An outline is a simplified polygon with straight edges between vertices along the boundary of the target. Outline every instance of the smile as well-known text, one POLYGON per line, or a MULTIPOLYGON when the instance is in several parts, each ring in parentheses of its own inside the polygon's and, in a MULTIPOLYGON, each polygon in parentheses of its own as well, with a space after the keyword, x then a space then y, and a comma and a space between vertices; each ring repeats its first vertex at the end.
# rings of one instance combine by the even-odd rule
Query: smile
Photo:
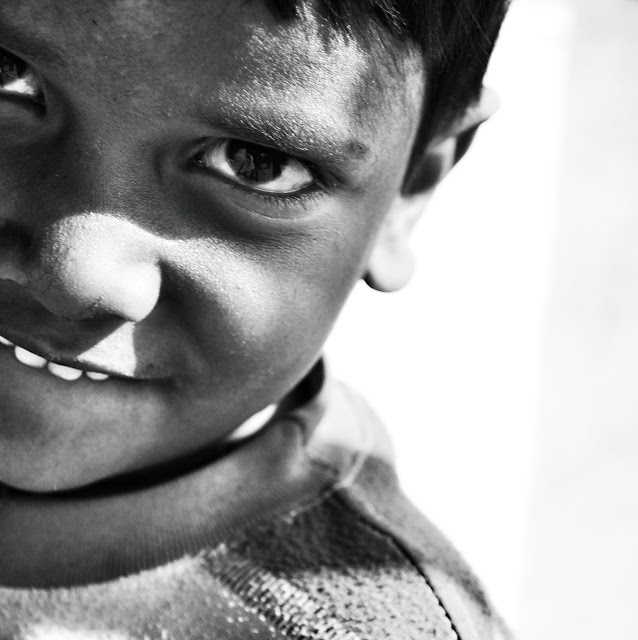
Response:
POLYGON ((21 363, 32 368, 45 369, 49 373, 61 379, 68 381, 73 381, 77 380, 84 375, 89 379, 95 381, 105 381, 111 376, 101 372, 85 370, 81 370, 76 368, 51 362, 42 357, 14 344, 0 335, 0 344, 8 348, 13 348, 16 359, 21 363))

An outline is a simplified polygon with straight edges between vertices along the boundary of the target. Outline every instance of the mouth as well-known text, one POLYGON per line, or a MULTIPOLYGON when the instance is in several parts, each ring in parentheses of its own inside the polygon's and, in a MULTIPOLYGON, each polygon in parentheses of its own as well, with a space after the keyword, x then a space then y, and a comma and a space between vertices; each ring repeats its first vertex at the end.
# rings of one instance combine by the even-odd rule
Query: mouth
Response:
POLYGON ((121 375, 118 370, 108 370, 108 364, 94 365, 71 352, 52 353, 47 340, 38 341, 3 330, 0 346, 0 484, 28 490, 43 491, 87 484, 128 467, 135 468, 157 436, 158 430, 172 421, 174 401, 181 398, 171 382, 121 375))
POLYGON ((103 382, 111 378, 113 374, 98 370, 89 368, 79 363, 62 362, 48 359, 11 341, 3 336, 0 336, 0 349, 11 349, 17 361, 28 367, 45 371, 53 376, 68 382, 73 382, 78 380, 83 377, 94 382, 103 382))

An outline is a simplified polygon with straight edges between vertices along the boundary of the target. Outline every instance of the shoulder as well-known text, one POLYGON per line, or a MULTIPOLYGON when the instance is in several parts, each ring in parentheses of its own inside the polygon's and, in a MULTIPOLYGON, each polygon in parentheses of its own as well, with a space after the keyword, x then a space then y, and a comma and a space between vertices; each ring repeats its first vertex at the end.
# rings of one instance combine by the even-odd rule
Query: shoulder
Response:
POLYGON ((383 429, 364 401, 340 386, 332 389, 329 413, 306 446, 312 463, 331 468, 336 481, 331 489, 317 499, 255 529, 210 555, 210 570, 252 609, 260 613, 289 638, 395 638, 403 640, 427 638, 475 640, 499 640, 508 636, 477 581, 460 556, 431 523, 414 508, 400 491, 388 451, 389 446, 383 429))
POLYGON ((450 622, 457 637, 466 640, 505 640, 511 637, 503 622, 494 610, 479 581, 461 556, 435 525, 416 509, 400 490, 394 469, 384 460, 369 456, 355 480, 348 486, 340 490, 339 495, 352 511, 390 539, 401 552, 406 561, 427 586, 450 622))

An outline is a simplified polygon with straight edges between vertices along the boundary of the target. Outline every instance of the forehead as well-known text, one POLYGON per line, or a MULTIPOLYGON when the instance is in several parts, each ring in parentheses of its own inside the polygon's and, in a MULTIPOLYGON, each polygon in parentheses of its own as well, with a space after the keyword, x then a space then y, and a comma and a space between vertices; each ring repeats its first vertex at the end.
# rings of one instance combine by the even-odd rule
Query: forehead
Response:
POLYGON ((151 101, 163 114, 197 110, 204 116, 214 110, 217 117, 239 113, 248 106, 254 113, 275 113, 290 129, 311 127, 318 137, 323 135, 322 128, 348 131, 366 147, 365 130, 371 133, 378 128, 379 120, 394 115, 395 124, 412 130, 418 117, 423 84, 419 66, 411 57, 373 54, 361 41, 330 29, 315 15, 307 12, 303 19, 281 22, 261 0, 71 0, 2 0, 0 7, 0 44, 47 70, 52 77, 65 79, 79 94, 113 95, 114 105, 120 93, 147 109, 151 101))

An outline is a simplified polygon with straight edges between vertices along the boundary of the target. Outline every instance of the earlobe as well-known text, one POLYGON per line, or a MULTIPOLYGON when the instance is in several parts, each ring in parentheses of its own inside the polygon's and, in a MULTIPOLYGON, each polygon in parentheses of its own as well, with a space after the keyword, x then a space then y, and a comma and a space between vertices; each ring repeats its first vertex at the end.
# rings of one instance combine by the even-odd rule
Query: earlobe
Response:
POLYGON ((402 289, 410 280, 413 274, 415 266, 415 259, 412 251, 408 244, 402 247, 396 245, 392 247, 384 247, 381 251, 377 247, 373 250, 364 279, 367 284, 373 289, 382 292, 393 292, 402 289))
POLYGON ((420 194, 416 196, 397 196, 379 231, 374 245, 370 254, 364 280, 371 288, 383 292, 394 292, 404 287, 412 277, 415 266, 415 259, 410 244, 410 238, 412 230, 426 205, 430 194, 420 194))
POLYGON ((411 234, 413 229, 432 196, 436 186, 453 165, 456 148, 456 138, 448 138, 429 152, 422 168, 427 180, 427 188, 424 184, 418 191, 408 194, 398 193, 379 231, 368 262, 368 267, 364 279, 371 288, 384 292, 394 292, 404 287, 412 277, 415 267, 415 260, 410 243, 411 234))

